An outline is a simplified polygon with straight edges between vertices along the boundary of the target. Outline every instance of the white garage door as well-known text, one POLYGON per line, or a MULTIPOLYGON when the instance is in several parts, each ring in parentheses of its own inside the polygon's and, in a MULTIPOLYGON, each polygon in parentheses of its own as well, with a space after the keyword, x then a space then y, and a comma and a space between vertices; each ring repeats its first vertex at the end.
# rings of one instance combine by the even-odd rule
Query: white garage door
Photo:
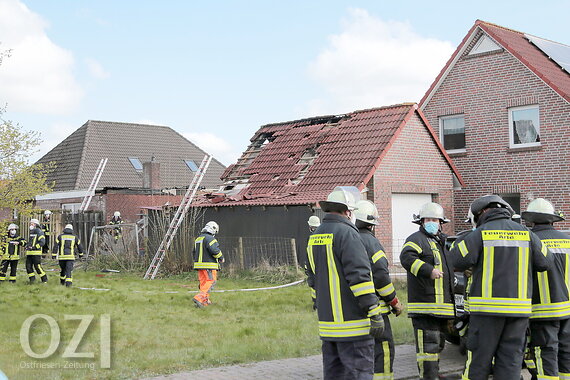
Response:
POLYGON ((392 248, 394 263, 398 263, 401 249, 407 237, 418 230, 418 225, 411 222, 414 214, 418 214, 420 207, 424 204, 432 201, 431 194, 403 193, 392 193, 392 248))

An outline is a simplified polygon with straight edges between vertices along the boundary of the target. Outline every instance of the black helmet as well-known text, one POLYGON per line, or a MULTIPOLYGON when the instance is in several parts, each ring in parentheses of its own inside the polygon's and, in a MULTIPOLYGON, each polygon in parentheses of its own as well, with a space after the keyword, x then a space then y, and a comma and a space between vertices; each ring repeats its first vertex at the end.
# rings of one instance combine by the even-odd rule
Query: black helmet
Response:
POLYGON ((494 195, 486 195, 482 197, 478 198, 471 203, 470 209, 474 217, 475 222, 477 222, 481 213, 484 209, 491 208, 505 208, 510 212, 511 216, 514 215, 514 211, 512 208, 504 199, 497 195, 493 194, 494 195))

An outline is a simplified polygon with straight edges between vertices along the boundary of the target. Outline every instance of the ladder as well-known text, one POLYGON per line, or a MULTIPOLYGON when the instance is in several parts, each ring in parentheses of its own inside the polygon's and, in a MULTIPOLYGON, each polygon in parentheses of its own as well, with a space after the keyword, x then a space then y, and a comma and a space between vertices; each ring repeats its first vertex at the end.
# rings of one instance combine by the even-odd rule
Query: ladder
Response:
POLYGON ((144 276, 144 279, 154 279, 165 256, 185 216, 196 193, 207 169, 212 159, 211 155, 206 154, 194 176, 194 177, 183 198, 181 203, 172 219, 165 235, 160 245, 153 258, 151 263, 144 276))
POLYGON ((89 187, 87 193, 84 198, 78 211, 78 212, 82 212, 86 211, 90 203, 92 198, 95 193, 95 190, 98 184, 108 160, 108 158, 102 158, 89 187))

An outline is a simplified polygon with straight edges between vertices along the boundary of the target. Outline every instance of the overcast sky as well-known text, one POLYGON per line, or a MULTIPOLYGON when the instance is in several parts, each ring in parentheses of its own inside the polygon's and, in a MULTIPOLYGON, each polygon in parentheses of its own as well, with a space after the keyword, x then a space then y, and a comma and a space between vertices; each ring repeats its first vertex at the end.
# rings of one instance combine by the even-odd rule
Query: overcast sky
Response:
POLYGON ((570 1, 385 1, 297 0, 279 1, 257 0, 225 1, 147 0, 0 0, 0 50, 11 49, 11 57, 5 58, 0 68, 0 104, 8 104, 5 116, 27 129, 41 131, 44 142, 40 151, 30 158, 35 161, 88 120, 99 120, 156 124, 170 126, 227 165, 232 164, 246 147, 254 132, 264 124, 326 114, 340 114, 356 110, 405 102, 418 102, 475 20, 480 19, 570 45, 567 23, 570 12, 570 1))

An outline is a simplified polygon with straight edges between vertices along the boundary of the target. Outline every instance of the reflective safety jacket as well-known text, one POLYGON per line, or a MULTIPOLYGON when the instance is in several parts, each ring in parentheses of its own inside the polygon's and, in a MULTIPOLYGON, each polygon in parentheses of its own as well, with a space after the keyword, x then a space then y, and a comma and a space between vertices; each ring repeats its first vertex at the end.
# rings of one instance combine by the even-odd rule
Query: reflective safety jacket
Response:
POLYGON ((445 235, 440 234, 436 237, 426 232, 422 225, 419 230, 408 237, 400 252, 400 262, 407 272, 408 298, 408 316, 430 315, 436 317, 452 319, 455 315, 453 289, 454 273, 450 262, 445 250, 445 235), (443 278, 431 279, 431 274, 434 268, 443 272, 443 278))
POLYGON ((327 213, 323 219, 321 224, 309 239, 307 252, 309 283, 313 283, 316 294, 316 300, 320 339, 328 341, 349 341, 370 339, 370 315, 380 313, 380 309, 372 280, 370 261, 356 227, 346 218, 337 214, 327 213))
POLYGON ((359 228, 359 233, 370 260, 373 277, 373 281, 377 296, 379 297, 379 304, 382 310, 382 314, 389 314, 391 310, 389 304, 396 296, 396 291, 390 277, 388 266, 388 261, 385 254, 384 249, 378 240, 370 230, 366 228, 359 228))
POLYGON ((36 255, 42 255, 42 248, 45 244, 45 237, 43 232, 40 228, 36 228, 30 231, 29 239, 28 241, 26 254, 29 256, 36 255))
POLYGON ((527 317, 531 315, 532 277, 532 271, 543 271, 549 268, 553 257, 537 236, 524 226, 511 220, 510 214, 506 209, 496 208, 486 212, 480 217, 478 228, 456 240, 450 252, 455 268, 461 270, 472 268, 473 273, 470 279, 468 306, 471 314, 519 317, 527 317))
POLYGON ((222 258, 223 256, 217 240, 214 236, 204 231, 200 236, 196 238, 194 248, 194 270, 203 269, 210 269, 219 270, 219 265, 218 260, 222 258))
POLYGON ((45 236, 49 236, 51 235, 51 231, 50 222, 45 220, 41 227, 43 231, 45 236))
POLYGON ((570 318, 570 236, 560 231, 555 230, 553 226, 549 224, 542 224, 533 226, 532 230, 542 241, 548 248, 553 257, 554 262, 550 269, 545 272, 533 273, 533 283, 532 312, 531 319, 549 320, 564 319, 570 318))
POLYGON ((22 249, 26 244, 26 240, 18 235, 13 237, 8 234, 5 239, 0 257, 3 260, 19 260, 20 256, 19 256, 22 249))
POLYGON ((83 248, 81 244, 80 239, 75 235, 71 229, 64 229, 62 234, 58 236, 55 242, 52 252, 54 259, 57 253, 59 260, 75 260, 76 258, 75 253, 77 252, 81 258, 83 255, 83 248))

